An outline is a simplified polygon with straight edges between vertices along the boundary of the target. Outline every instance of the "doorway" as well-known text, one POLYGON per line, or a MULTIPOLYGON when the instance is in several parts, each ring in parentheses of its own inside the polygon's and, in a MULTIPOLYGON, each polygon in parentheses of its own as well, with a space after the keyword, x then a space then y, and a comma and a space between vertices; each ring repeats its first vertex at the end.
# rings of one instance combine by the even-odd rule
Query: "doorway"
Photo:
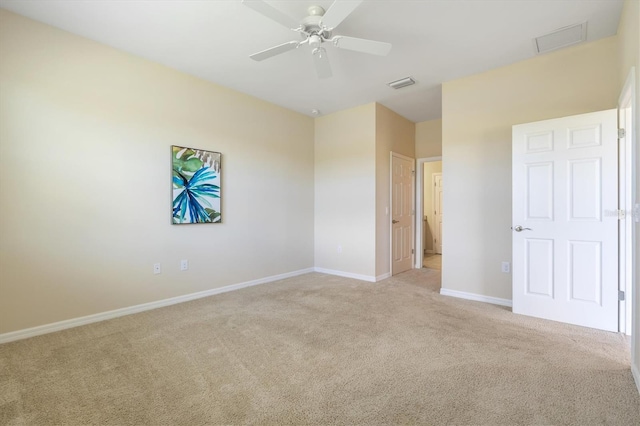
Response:
POLYGON ((441 207, 442 193, 442 157, 417 159, 416 194, 416 252, 422 255, 416 256, 416 268, 424 268, 441 271, 442 255, 442 211, 441 207))

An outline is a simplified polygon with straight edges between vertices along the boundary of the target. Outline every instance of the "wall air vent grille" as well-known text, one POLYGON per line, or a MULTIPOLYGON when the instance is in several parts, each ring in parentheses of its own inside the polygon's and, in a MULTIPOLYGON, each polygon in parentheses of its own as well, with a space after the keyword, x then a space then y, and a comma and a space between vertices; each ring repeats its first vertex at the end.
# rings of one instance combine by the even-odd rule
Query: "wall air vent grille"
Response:
POLYGON ((541 54, 573 45, 586 41, 587 31, 587 22, 582 23, 562 28, 545 35, 537 37, 533 40, 535 54, 541 54))
POLYGON ((389 86, 394 89, 398 89, 412 85, 416 83, 416 81, 411 77, 408 77, 388 83, 388 87, 389 86))

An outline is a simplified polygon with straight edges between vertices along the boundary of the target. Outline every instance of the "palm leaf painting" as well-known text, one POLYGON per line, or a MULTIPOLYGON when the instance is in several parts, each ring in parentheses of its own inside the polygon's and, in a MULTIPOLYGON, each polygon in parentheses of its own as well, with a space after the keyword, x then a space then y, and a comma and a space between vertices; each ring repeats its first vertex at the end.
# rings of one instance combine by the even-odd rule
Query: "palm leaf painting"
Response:
POLYGON ((221 179, 220 175, 221 163, 221 153, 176 146, 172 146, 172 196, 173 200, 172 207, 172 223, 177 224, 206 223, 221 223, 221 179))

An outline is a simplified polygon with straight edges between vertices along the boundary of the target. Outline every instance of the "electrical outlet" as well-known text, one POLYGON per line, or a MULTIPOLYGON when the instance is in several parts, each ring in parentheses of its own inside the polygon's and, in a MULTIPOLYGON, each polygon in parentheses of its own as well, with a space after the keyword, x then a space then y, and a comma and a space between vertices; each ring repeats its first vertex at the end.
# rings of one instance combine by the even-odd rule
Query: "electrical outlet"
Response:
POLYGON ((339 245, 337 247, 337 253, 342 253, 342 247, 343 246, 339 245))
POLYGON ((185 271, 188 270, 189 264, 188 265, 188 260, 184 259, 185 260, 181 260, 180 265, 180 269, 181 271, 185 271))
POLYGON ((510 263, 508 262, 502 262, 501 265, 501 271, 504 273, 509 273, 510 271, 510 263))
POLYGON ((155 263, 153 266, 153 273, 156 274, 160 274, 161 272, 161 264, 159 263, 155 263))

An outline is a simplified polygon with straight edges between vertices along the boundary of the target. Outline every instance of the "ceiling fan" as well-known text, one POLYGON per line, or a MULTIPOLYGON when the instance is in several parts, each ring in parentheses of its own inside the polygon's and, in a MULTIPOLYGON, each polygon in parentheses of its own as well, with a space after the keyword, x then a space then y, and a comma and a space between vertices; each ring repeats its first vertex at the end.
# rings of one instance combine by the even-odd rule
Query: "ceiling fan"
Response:
POLYGON ((384 56, 388 54, 392 46, 388 43, 352 37, 337 35, 333 35, 333 30, 359 6, 363 0, 347 1, 335 0, 326 12, 321 6, 310 6, 307 10, 309 15, 300 22, 296 21, 291 17, 261 0, 241 0, 244 5, 301 35, 303 41, 290 41, 250 55, 251 60, 261 61, 297 48, 303 45, 309 45, 312 49, 312 54, 316 71, 319 78, 327 78, 332 76, 331 67, 323 43, 329 43, 338 48, 376 55, 384 56))

